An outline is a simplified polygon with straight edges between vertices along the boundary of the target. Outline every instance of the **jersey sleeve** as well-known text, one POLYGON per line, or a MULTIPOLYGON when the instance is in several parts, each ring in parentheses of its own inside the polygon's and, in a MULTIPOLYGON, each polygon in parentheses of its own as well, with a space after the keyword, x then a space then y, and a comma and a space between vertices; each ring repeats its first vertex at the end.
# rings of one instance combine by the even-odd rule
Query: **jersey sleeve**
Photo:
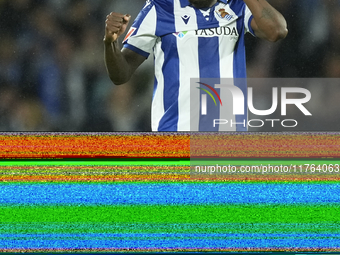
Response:
POLYGON ((251 22, 253 18, 253 16, 249 8, 248 7, 247 5, 245 9, 245 13, 244 22, 245 30, 246 34, 248 32, 252 34, 254 36, 255 36, 255 32, 253 30, 251 26, 251 22))
POLYGON ((147 58, 153 50, 155 44, 157 39, 156 33, 157 19, 156 9, 153 0, 148 0, 143 8, 133 23, 123 42, 124 48, 127 48, 147 58))

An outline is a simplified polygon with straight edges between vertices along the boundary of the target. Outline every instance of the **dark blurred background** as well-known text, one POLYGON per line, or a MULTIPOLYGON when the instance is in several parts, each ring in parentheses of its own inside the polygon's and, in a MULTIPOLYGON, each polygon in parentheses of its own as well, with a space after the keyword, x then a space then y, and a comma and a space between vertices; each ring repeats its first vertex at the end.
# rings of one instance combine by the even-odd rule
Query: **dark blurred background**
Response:
MULTIPOLYGON (((116 86, 111 83, 107 75, 103 59, 103 45, 104 27, 106 15, 112 11, 131 14, 134 19, 144 4, 143 0, 0 0, 0 131, 151 131, 150 122, 150 114, 153 86, 153 61, 152 56, 141 66, 128 84, 121 86, 116 86)), ((285 77, 340 77, 340 0, 269 0, 288 20, 289 36, 283 41, 273 44, 254 38, 250 35, 246 36, 248 78, 285 77)), ((312 93, 321 93, 328 100, 337 100, 340 95, 325 87, 314 87, 312 93)))

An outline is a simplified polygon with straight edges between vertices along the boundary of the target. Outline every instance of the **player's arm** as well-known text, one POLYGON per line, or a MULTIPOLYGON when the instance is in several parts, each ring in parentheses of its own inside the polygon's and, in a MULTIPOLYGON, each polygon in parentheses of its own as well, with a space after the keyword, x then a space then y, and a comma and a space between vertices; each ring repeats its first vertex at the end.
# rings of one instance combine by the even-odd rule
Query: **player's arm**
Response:
POLYGON ((251 22, 251 26, 254 31, 256 36, 262 39, 265 39, 269 41, 275 42, 286 37, 288 33, 287 24, 285 19, 280 12, 279 12, 273 7, 265 0, 243 0, 251 11, 253 15, 253 18, 251 22))
POLYGON ((122 51, 119 45, 117 39, 124 33, 128 25, 131 16, 117 13, 110 13, 107 17, 106 22, 105 35, 104 39, 105 55, 105 60, 107 71, 111 80, 114 84, 119 85, 123 84, 129 81, 132 75, 137 68, 144 62, 146 58, 135 52, 131 50, 124 48, 122 51))

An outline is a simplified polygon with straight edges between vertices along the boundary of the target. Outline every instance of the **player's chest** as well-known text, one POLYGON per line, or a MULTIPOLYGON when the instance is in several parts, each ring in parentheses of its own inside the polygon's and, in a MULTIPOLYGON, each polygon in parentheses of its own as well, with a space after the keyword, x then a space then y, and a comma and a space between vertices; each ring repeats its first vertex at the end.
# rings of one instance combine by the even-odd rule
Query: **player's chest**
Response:
POLYGON ((205 37, 209 38, 214 37, 218 37, 222 40, 231 41, 237 41, 240 33, 238 24, 239 22, 239 17, 227 4, 221 3, 211 8, 206 10, 198 10, 191 7, 182 8, 178 9, 175 13, 175 31, 172 31, 171 35, 176 37, 178 40, 185 41, 192 39, 200 38, 205 37))

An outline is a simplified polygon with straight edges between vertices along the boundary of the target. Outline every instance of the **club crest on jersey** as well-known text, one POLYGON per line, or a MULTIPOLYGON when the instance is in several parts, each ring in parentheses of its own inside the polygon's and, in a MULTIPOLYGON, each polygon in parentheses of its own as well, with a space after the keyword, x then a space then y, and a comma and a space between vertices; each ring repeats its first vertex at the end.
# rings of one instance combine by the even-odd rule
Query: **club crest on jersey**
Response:
POLYGON ((188 33, 188 31, 185 31, 181 32, 177 32, 172 34, 181 39, 185 37, 184 36, 188 33))
POLYGON ((220 18, 228 20, 228 21, 232 19, 233 17, 233 15, 232 15, 227 12, 226 11, 224 8, 219 8, 221 9, 216 10, 216 12, 220 18))

